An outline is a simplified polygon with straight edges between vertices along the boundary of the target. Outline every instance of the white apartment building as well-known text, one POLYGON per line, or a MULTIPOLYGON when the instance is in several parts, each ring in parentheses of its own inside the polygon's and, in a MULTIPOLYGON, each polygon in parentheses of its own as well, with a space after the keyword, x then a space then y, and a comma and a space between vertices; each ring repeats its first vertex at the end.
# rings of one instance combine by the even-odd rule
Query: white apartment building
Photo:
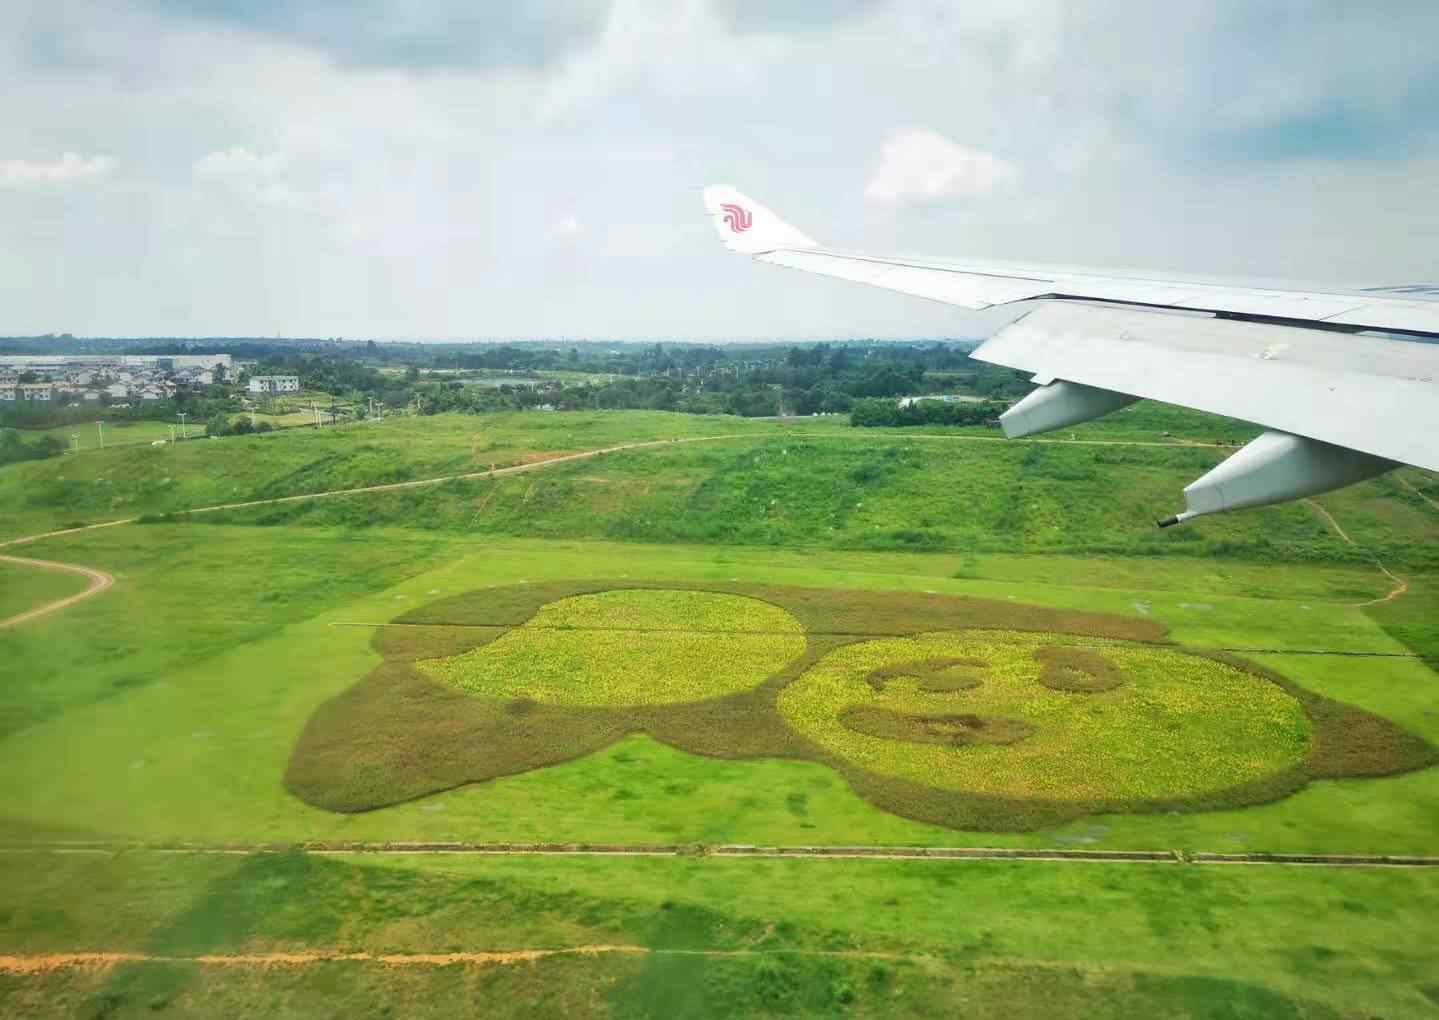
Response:
POLYGON ((248 382, 248 392, 256 394, 269 394, 299 392, 300 385, 298 376, 288 375, 278 375, 274 376, 252 376, 248 382))
POLYGON ((51 383, 22 383, 15 387, 19 401, 49 401, 53 398, 54 388, 51 383))

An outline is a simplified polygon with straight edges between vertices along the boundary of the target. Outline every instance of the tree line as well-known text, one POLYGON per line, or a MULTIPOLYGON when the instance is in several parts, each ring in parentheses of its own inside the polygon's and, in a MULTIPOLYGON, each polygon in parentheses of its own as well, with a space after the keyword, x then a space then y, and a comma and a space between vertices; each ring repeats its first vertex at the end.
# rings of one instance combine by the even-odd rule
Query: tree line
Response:
POLYGON ((933 400, 917 400, 902 406, 896 400, 867 399, 855 402, 851 410, 851 425, 858 427, 896 427, 918 425, 940 425, 963 426, 985 425, 995 421, 1009 404, 1001 401, 966 402, 933 400))

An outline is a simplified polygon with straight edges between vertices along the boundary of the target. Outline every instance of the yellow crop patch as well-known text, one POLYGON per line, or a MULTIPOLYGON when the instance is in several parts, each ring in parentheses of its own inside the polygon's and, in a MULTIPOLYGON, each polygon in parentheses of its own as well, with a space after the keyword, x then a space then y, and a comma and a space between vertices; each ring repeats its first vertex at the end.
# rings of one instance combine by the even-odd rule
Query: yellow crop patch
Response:
POLYGON ((1301 762, 1309 751, 1311 726, 1301 704, 1279 687, 1227 664, 1175 650, 1076 637, 1063 638, 1109 660, 1122 678, 1118 686, 1102 691, 1058 691, 1043 683, 1046 655, 1057 635, 970 630, 864 642, 835 650, 779 693, 778 706, 786 721, 804 736, 858 767, 939 788, 1010 797, 1079 800, 1096 798, 1155 799, 1189 796, 1233 787, 1301 762), (845 711, 865 707, 923 718, 971 718, 973 731, 982 733, 985 720, 1018 720, 1034 728, 1026 737, 1012 742, 986 742, 968 734, 951 741, 886 739, 846 723, 845 711), (932 692, 915 679, 896 676, 878 687, 869 678, 895 663, 947 657, 981 661, 970 673, 981 681, 969 689, 932 692))
POLYGON ((805 650, 803 626, 785 610, 758 599, 710 592, 633 589, 569 597, 543 606, 528 622, 488 644, 456 656, 417 663, 421 673, 481 696, 583 706, 621 706, 692 702, 731 694, 760 684, 805 650))

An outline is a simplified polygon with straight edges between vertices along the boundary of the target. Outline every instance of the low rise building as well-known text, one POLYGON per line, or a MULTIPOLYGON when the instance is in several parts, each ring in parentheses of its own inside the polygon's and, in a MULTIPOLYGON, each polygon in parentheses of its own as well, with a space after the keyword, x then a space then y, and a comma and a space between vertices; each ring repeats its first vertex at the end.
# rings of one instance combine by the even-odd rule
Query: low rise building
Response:
POLYGON ((299 392, 300 385, 298 376, 288 375, 276 375, 272 376, 252 376, 248 382, 248 392, 258 394, 270 394, 299 392))
POLYGON ((23 383, 16 386, 18 399, 24 401, 49 401, 53 399, 54 391, 53 385, 49 383, 23 383))

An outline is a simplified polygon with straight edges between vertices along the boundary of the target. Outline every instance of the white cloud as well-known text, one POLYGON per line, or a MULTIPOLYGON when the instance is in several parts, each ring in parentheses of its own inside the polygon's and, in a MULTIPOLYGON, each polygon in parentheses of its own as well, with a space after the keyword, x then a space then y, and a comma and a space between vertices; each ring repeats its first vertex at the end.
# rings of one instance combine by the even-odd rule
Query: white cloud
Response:
MULTIPOLYGON (((1158 6, 1134 0, 834 0, 614 0, 605 19, 561 46, 516 37, 530 8, 490 41, 452 31, 453 46, 398 54, 411 20, 369 26, 344 20, 355 11, 414 9, 421 29, 460 0, 326 3, 323 22, 281 25, 317 6, 271 0, 197 18, 178 0, 22 0, 0 34, 0 154, 58 163, 0 163, 0 278, 13 282, 0 333, 65 327, 84 333, 382 335, 964 335, 979 322, 961 310, 821 278, 797 282, 722 253, 699 204, 703 184, 728 179, 834 246, 1148 268, 1385 283, 1431 275, 1439 218, 1430 183, 1439 177, 1439 78, 1427 44, 1439 34, 1439 4, 1406 0, 1378 19, 1363 5, 1275 0, 1158 6), (491 60, 494 46, 544 58, 491 60), (116 162, 86 179, 97 152, 116 162)), ((536 11, 578 10, 589 0, 555 0, 536 11)))
POLYGON ((83 157, 73 152, 67 152, 58 160, 49 162, 18 159, 0 160, 0 187, 23 188, 63 187, 98 180, 108 175, 115 167, 115 160, 107 156, 83 157))
POLYGON ((193 168, 196 176, 206 180, 228 182, 251 182, 258 179, 272 179, 284 169, 285 159, 279 152, 262 156, 238 145, 225 150, 212 152, 195 161, 193 168))
POLYGON ((592 45, 573 54, 546 83, 538 111, 540 121, 549 123, 602 103, 617 92, 632 91, 687 98, 708 95, 750 94, 766 68, 791 48, 783 36, 735 36, 707 0, 615 0, 600 38, 592 45))
POLYGON ((583 229, 580 221, 574 213, 563 215, 551 228, 550 233, 551 238, 558 241, 570 240, 578 236, 583 229))
POLYGON ((306 204, 306 197, 289 186, 282 177, 287 161, 282 153, 257 154, 239 145, 225 150, 212 152, 195 161, 192 169, 196 180, 233 192, 250 196, 266 204, 284 207, 298 207, 306 204))
POLYGON ((913 200, 925 201, 948 198, 987 196, 1014 176, 1014 170, 1009 164, 990 153, 964 148, 928 128, 897 131, 883 147, 880 165, 866 186, 865 198, 882 205, 893 206, 913 200))

